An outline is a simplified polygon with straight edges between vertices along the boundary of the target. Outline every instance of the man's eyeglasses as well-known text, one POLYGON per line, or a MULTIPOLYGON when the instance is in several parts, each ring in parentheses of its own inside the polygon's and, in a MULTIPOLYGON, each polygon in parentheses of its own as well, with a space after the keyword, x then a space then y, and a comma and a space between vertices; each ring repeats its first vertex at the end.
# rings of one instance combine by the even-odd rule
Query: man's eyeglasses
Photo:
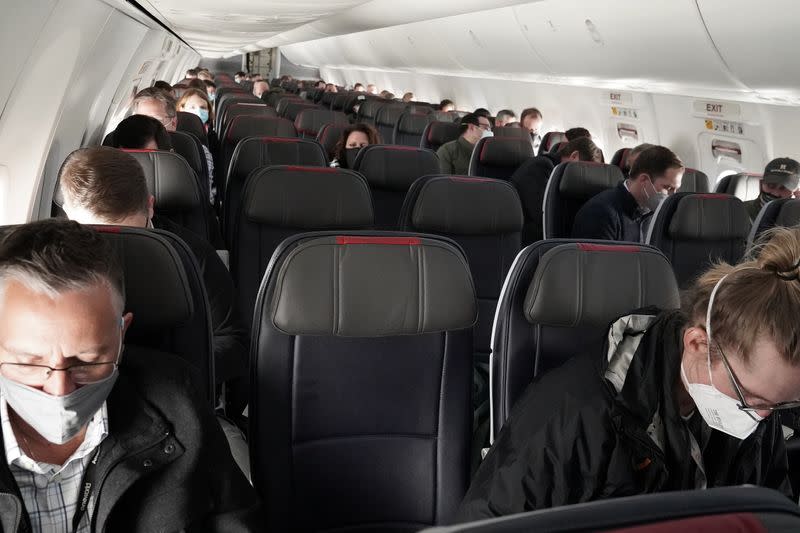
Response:
POLYGON ((117 366, 117 360, 108 362, 80 363, 63 368, 54 368, 46 365, 4 362, 0 364, 0 374, 9 379, 30 386, 42 386, 53 372, 66 372, 74 383, 81 385, 86 385, 98 382, 110 376, 117 366))
POLYGON ((743 391, 731 367, 727 358, 718 343, 716 343, 723 362, 735 391, 740 401, 739 409, 746 412, 765 411, 773 411, 786 410, 800 408, 800 400, 776 403, 777 404, 766 404, 752 405, 748 404, 744 397, 743 391))

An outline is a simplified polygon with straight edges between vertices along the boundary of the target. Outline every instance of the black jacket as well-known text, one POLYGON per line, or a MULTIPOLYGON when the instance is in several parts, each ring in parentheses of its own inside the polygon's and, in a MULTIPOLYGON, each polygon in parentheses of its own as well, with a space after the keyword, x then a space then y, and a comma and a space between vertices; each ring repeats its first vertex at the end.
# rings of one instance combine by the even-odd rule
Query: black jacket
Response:
POLYGON ((688 424, 680 417, 673 391, 679 379, 683 329, 686 321, 679 311, 657 315, 631 315, 613 323, 610 335, 615 340, 600 353, 575 357, 533 384, 520 399, 473 480, 456 518, 461 522, 601 499, 695 488, 696 465, 690 455, 689 423, 700 433, 708 487, 747 484, 766 486, 791 495, 782 429, 778 417, 767 417, 744 442, 709 428, 697 413, 688 424))
POLYGON ((559 163, 560 159, 551 154, 545 154, 541 156, 530 158, 515 171, 510 180, 517 189, 520 197, 525 218, 522 235, 522 242, 524 246, 543 239, 543 207, 544 197, 548 181, 555 166, 559 163))
POLYGON ((577 214, 573 225, 572 238, 643 242, 646 235, 642 235, 642 225, 647 216, 643 217, 639 211, 638 204, 635 199, 625 187, 624 182, 615 187, 598 194, 581 207, 577 214))
MULTIPOLYGON (((220 426, 213 413, 199 394, 193 370, 172 354, 127 347, 123 355, 119 377, 107 401, 109 421, 109 436, 101 443, 92 498, 95 503, 91 531, 126 532, 170 532, 184 530, 192 532, 234 532, 259 531, 264 520, 255 492, 235 463, 220 426)), ((5 533, 27 533, 30 529, 28 515, 10 469, 4 456, 0 462, 0 532, 5 533)))

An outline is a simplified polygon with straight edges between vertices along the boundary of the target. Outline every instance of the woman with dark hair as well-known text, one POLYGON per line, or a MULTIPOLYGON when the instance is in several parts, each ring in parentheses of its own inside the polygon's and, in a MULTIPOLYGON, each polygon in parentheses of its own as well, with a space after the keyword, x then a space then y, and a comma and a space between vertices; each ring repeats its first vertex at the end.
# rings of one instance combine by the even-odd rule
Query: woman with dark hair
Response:
POLYGON ((332 167, 339 167, 349 169, 353 168, 356 157, 361 148, 365 146, 381 143, 380 135, 375 128, 367 124, 358 123, 347 127, 344 131, 334 151, 334 158, 330 165, 332 167))
POLYGON ((114 143, 117 148, 130 149, 147 149, 171 151, 173 147, 168 133, 163 124, 156 119, 149 116, 136 114, 129 117, 120 122, 114 132, 114 143))

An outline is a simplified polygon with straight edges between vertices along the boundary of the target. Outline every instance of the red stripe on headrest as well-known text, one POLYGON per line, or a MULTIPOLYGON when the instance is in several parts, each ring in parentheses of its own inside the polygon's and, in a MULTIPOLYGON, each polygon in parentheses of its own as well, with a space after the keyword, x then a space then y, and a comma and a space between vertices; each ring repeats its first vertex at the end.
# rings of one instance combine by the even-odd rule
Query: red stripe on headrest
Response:
POLYGON ((286 170, 295 171, 313 172, 320 173, 335 173, 339 171, 335 168, 321 167, 293 166, 286 166, 285 168, 286 170))
POLYGON ((631 245, 609 245, 601 244, 579 243, 576 246, 583 251, 609 251, 614 252, 635 253, 641 251, 639 247, 631 245))
POLYGON ((129 153, 143 153, 158 152, 162 150, 154 149, 120 149, 124 152, 129 153))
POLYGON ((119 226, 107 225, 92 225, 92 228, 97 231, 103 233, 114 233, 116 234, 121 232, 121 228, 119 226))
POLYGON ((337 245, 366 244, 391 245, 403 245, 412 246, 421 244, 421 240, 416 237, 371 237, 349 236, 336 236, 337 245))
POLYGON ((691 195, 694 197, 706 199, 723 199, 730 198, 733 196, 725 194, 706 193, 704 194, 697 194, 691 195))
POLYGON ((498 180, 488 178, 456 176, 452 176, 448 178, 452 181, 472 183, 489 182, 494 182, 498 180))
POLYGON ((293 138, 271 137, 260 137, 259 140, 263 141, 267 141, 279 143, 297 143, 303 140, 299 138, 293 138))
POLYGON ((418 151, 421 149, 414 147, 405 146, 387 145, 386 148, 390 150, 397 151, 418 151))

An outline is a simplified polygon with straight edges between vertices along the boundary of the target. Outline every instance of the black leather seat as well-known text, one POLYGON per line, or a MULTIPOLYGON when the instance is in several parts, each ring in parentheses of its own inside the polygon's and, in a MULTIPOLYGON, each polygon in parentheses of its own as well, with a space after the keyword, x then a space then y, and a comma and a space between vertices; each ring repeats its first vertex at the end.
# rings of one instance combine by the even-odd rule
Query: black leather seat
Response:
POLYGON ((304 138, 316 139, 323 126, 327 124, 332 124, 345 126, 349 125, 349 121, 347 117, 344 113, 321 109, 303 109, 298 115, 295 121, 295 127, 299 135, 304 138))
POLYGON ((400 115, 393 133, 392 142, 397 145, 420 147, 425 129, 432 119, 430 114, 415 112, 413 113, 407 112, 400 115))
POLYGON ((557 132, 553 131, 545 134, 542 138, 541 142, 539 146, 537 155, 542 155, 549 152, 557 145, 562 142, 567 141, 566 136, 564 132, 557 132))
MULTIPOLYGON (((376 125, 376 120, 379 109, 389 103, 384 100, 372 97, 373 98, 368 98, 361 103, 359 108, 357 122, 364 123, 374 126, 376 125)), ((385 142, 388 142, 388 139, 381 139, 385 142)))
POLYGON ((201 140, 204 145, 208 145, 208 141, 205 127, 201 119, 193 113, 178 111, 177 116, 176 130, 185 132, 190 134, 201 140))
POLYGON ((343 124, 338 125, 332 124, 327 124, 322 127, 317 136, 317 140, 323 148, 330 161, 335 157, 335 149, 347 126, 343 124))
MULTIPOLYGON (((284 93, 280 95, 273 99, 275 105, 273 106, 280 117, 285 117, 286 107, 290 104, 299 102, 309 106, 309 102, 298 97, 299 96, 284 93)), ((268 105, 272 105, 269 102, 268 100, 268 105)))
POLYGON ((504 138, 525 139, 530 145, 531 137, 529 131, 523 129, 519 127, 512 127, 504 126, 506 127, 493 128, 494 138, 504 138))
POLYGON ((218 131, 222 132, 234 117, 242 115, 262 115, 272 117, 278 117, 274 109, 262 103, 243 102, 241 103, 234 103, 227 107, 224 116, 218 115, 217 117, 218 131))
POLYGON ((597 351, 602 347, 611 322, 630 311, 649 306, 670 309, 678 308, 680 303, 677 285, 669 263, 662 253, 650 246, 609 241, 582 241, 556 239, 540 241, 529 246, 520 253, 507 277, 499 302, 493 334, 491 363, 492 403, 492 436, 497 436, 514 405, 534 378, 560 365, 573 356, 597 351))
POLYGON ((747 248, 751 249, 761 236, 765 232, 775 227, 792 227, 800 225, 800 199, 789 198, 776 200, 767 203, 762 209, 752 225, 751 231, 748 237, 747 248))
POLYGON ((741 200, 735 196, 719 194, 676 193, 662 202, 653 217, 648 233, 647 242, 661 250, 671 262, 681 288, 687 288, 696 277, 707 269, 714 262, 720 260, 735 264, 741 260, 745 252, 747 239, 751 228, 751 222, 741 200))
POLYGON ((363 176, 348 170, 316 167, 274 166, 258 169, 247 178, 237 212, 231 254, 231 270, 239 290, 242 316, 252 317, 256 294, 273 252, 284 239, 293 235, 309 231, 329 229, 370 229, 374 222, 373 208, 368 186, 363 176))
POLYGON ((444 144, 457 139, 461 134, 459 123, 435 121, 428 124, 424 131, 420 147, 436 151, 444 144))
POLYGON ((319 103, 322 108, 330 110, 333 103, 339 93, 325 92, 321 96, 319 103))
POLYGON ((461 117, 459 113, 455 111, 433 111, 432 113, 434 121, 445 122, 459 122, 461 117))
POLYGON ((740 173, 727 176, 721 179, 717 184, 715 188, 716 193, 733 195, 739 198, 743 201, 747 201, 757 199, 760 194, 760 182, 763 176, 762 174, 748 173, 740 173))
POLYGON ((473 150, 469 168, 469 175, 498 179, 509 180, 518 167, 534 155, 530 138, 492 137, 480 139, 473 150))
POLYGON ((432 151, 418 148, 389 145, 371 145, 360 149, 354 165, 354 170, 360 173, 366 178, 370 188, 375 208, 375 226, 382 229, 396 229, 405 196, 414 181, 423 176, 440 174, 438 157, 432 151))
POLYGON ((305 110, 322 109, 315 104, 312 104, 304 100, 298 100, 287 103, 282 116, 294 123, 300 113, 305 110))
POLYGON ((612 157, 610 164, 614 165, 618 167, 622 170, 623 174, 627 175, 630 170, 630 166, 628 163, 628 158, 631 152, 631 148, 621 148, 616 151, 612 157))
POLYGON ((627 533, 665 533, 679 531, 683 533, 737 532, 742 533, 787 533, 800 530, 800 508, 783 495, 770 489, 749 486, 714 488, 706 490, 669 492, 603 500, 463 524, 458 526, 426 529, 423 533, 528 533, 533 532, 568 533, 622 532, 627 533))
POLYGON ((710 193, 710 184, 708 176, 704 173, 702 171, 690 168, 685 168, 680 189, 679 192, 710 193))
POLYGON ((310 139, 263 137, 250 137, 239 142, 232 156, 226 183, 226 192, 223 211, 223 224, 225 237, 229 247, 233 245, 234 235, 234 227, 242 192, 247 178, 253 171, 266 166, 287 165, 314 167, 327 167, 327 158, 322 147, 315 141, 310 139))
POLYGON ((217 124, 226 124, 228 120, 227 115, 228 110, 231 106, 244 103, 257 104, 261 104, 265 102, 250 93, 244 94, 236 93, 234 94, 226 94, 225 97, 218 99, 215 104, 215 112, 217 119, 217 124))
MULTIPOLYGON (((336 93, 335 97, 331 103, 330 110, 335 111, 342 112, 346 112, 346 104, 351 98, 354 92, 346 91, 336 93)), ((354 94, 360 94, 359 92, 354 94)))
POLYGON ((578 211, 589 199, 603 191, 614 187, 625 178, 618 166, 589 162, 569 162, 557 165, 548 181, 543 206, 543 226, 545 239, 562 238, 567 238, 571 236, 573 222, 578 211))
POLYGON ((392 103, 380 107, 375 118, 375 126, 379 133, 383 142, 387 144, 393 143, 394 133, 397 123, 406 110, 406 104, 401 104, 392 103))
POLYGON ((413 532, 430 525, 447 522, 456 509, 469 481, 470 396, 472 329, 476 314, 475 293, 467 262, 458 246, 443 237, 398 233, 323 233, 300 234, 280 244, 259 291, 254 327, 250 412, 250 444, 254 485, 266 507, 265 531, 288 531, 352 533, 370 531, 413 532))

